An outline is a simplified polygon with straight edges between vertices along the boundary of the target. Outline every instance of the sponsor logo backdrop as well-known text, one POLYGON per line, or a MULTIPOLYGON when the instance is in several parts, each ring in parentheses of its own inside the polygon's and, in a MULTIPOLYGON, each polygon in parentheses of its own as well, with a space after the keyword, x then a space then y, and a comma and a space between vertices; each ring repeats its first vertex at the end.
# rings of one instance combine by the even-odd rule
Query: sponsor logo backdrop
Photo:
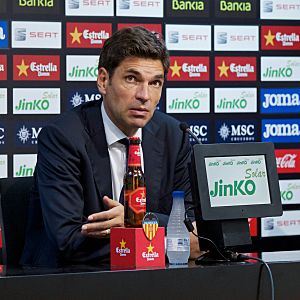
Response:
MULTIPOLYGON (((170 50, 171 64, 159 109, 189 124, 192 131, 205 143, 268 141, 275 143, 278 170, 281 183, 284 209, 288 211, 291 203, 294 210, 300 210, 299 190, 300 170, 300 121, 299 117, 300 107, 300 0, 115 0, 0 0, 0 178, 7 177, 32 176, 35 167, 38 135, 45 124, 62 113, 88 101, 97 101, 101 99, 96 84, 98 57, 105 41, 119 28, 136 25, 142 25, 163 37, 170 50)), ((262 223, 257 219, 258 229, 262 223)), ((276 221, 277 227, 282 223, 276 221)))

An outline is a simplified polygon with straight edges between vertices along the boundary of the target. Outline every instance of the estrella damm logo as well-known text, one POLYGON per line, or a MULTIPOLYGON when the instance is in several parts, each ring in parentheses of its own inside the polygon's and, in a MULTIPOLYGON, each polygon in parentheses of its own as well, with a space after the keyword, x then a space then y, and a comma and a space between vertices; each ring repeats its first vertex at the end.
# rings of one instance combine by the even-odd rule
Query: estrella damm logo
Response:
POLYGON ((0 80, 7 80, 7 56, 5 55, 0 55, 0 80))
POLYGON ((261 49, 264 50, 300 50, 300 26, 261 26, 261 49))
POLYGON ((159 258, 159 253, 155 251, 154 250, 155 247, 151 244, 151 241, 150 244, 146 247, 147 251, 142 252, 142 257, 148 261, 153 261, 157 258, 159 258))
POLYGON ((13 80, 60 80, 60 56, 58 55, 48 56, 50 55, 13 55, 13 80))
POLYGON ((119 242, 120 246, 115 249, 117 255, 118 253, 120 257, 124 257, 128 255, 126 254, 130 254, 130 248, 126 247, 126 243, 128 243, 122 238, 123 239, 119 242))
POLYGON ((257 76, 256 75, 257 71, 256 64, 256 57, 215 57, 215 80, 218 81, 255 81, 257 76))
POLYGON ((170 69, 168 73, 167 80, 172 81, 209 81, 209 57, 201 56, 186 57, 180 56, 170 56, 170 69))
POLYGON ((67 48, 102 48, 106 40, 111 36, 112 32, 112 23, 73 23, 67 22, 66 27, 67 25, 67 48))

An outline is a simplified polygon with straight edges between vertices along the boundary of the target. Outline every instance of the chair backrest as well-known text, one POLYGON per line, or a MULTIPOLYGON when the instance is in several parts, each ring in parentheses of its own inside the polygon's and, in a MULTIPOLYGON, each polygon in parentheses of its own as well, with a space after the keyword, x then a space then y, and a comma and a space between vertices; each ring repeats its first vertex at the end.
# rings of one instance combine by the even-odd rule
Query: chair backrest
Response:
POLYGON ((24 246, 26 229, 30 191, 33 185, 33 177, 22 177, 18 178, 4 178, 0 179, 0 225, 2 229, 2 243, 3 241, 2 249, 3 263, 6 265, 18 265, 24 246))

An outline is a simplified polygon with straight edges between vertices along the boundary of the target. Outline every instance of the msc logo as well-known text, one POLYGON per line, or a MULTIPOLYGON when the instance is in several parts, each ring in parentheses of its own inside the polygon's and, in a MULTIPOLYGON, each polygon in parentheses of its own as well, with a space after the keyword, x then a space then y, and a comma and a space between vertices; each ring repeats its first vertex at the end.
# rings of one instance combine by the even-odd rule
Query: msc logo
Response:
POLYGON ((300 50, 300 26, 261 26, 261 38, 262 50, 300 50))
POLYGON ((97 89, 78 89, 74 90, 69 90, 68 93, 68 104, 69 109, 73 108, 83 103, 91 101, 100 100, 102 96, 101 95, 97 89))
POLYGON ((4 126, 1 126, 1 123, 0 126, 0 146, 5 144, 5 130, 4 126))
POLYGON ((242 142, 251 142, 256 140, 257 138, 257 127, 255 122, 247 121, 241 122, 243 121, 234 120, 236 121, 218 121, 217 124, 216 128, 217 132, 217 139, 216 137, 217 142, 229 142, 233 143, 242 142))
POLYGON ((102 48, 105 41, 107 39, 111 36, 112 32, 112 25, 107 23, 108 24, 94 23, 67 23, 67 48, 102 48))
POLYGON ((209 57, 171 57, 171 62, 170 71, 168 74, 168 80, 179 80, 196 81, 201 80, 205 81, 209 80, 209 57))
POLYGON ((293 142, 300 142, 300 120, 298 119, 270 119, 266 120, 262 120, 262 140, 265 141, 270 141, 279 143, 284 142, 282 143, 293 142))
POLYGON ((260 99, 261 101, 261 113, 300 113, 300 89, 298 88, 290 89, 284 88, 282 89, 261 89, 260 99))
POLYGON ((17 126, 16 130, 17 144, 24 146, 37 144, 37 142, 38 136, 42 128, 41 126, 35 126, 28 124, 26 125, 22 124, 24 125, 17 126))
MULTIPOLYGON (((211 141, 211 137, 212 135, 210 131, 209 123, 204 121, 203 122, 199 122, 198 120, 196 121, 190 121, 188 122, 192 125, 189 126, 190 129, 197 137, 202 143, 210 143, 211 141)), ((191 137, 189 137, 191 144, 195 144, 197 142, 191 137)))
POLYGON ((8 25, 6 21, 0 21, 0 48, 8 48, 8 25))

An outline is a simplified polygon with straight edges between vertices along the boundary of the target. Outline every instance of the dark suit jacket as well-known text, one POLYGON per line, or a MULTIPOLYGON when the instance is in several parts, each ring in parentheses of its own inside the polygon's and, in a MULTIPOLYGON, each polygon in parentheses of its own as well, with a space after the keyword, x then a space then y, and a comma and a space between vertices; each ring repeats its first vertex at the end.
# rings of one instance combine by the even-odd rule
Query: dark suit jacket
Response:
MULTIPOLYGON (((43 128, 39 135, 37 163, 35 173, 35 188, 32 194, 30 206, 30 212, 27 236, 21 264, 33 266, 52 266, 100 261, 109 257, 109 239, 95 239, 81 235, 81 226, 87 222, 87 218, 90 214, 104 210, 102 199, 104 195, 112 196, 112 191, 110 163, 100 106, 101 101, 94 101, 80 106, 62 115, 54 122, 43 128)), ((190 200, 190 185, 188 175, 187 164, 190 159, 190 147, 187 138, 179 128, 178 121, 160 112, 155 112, 153 118, 143 129, 142 143, 147 191, 147 211, 158 213, 160 225, 166 226, 172 203, 171 194, 173 190, 184 190, 190 200)))

